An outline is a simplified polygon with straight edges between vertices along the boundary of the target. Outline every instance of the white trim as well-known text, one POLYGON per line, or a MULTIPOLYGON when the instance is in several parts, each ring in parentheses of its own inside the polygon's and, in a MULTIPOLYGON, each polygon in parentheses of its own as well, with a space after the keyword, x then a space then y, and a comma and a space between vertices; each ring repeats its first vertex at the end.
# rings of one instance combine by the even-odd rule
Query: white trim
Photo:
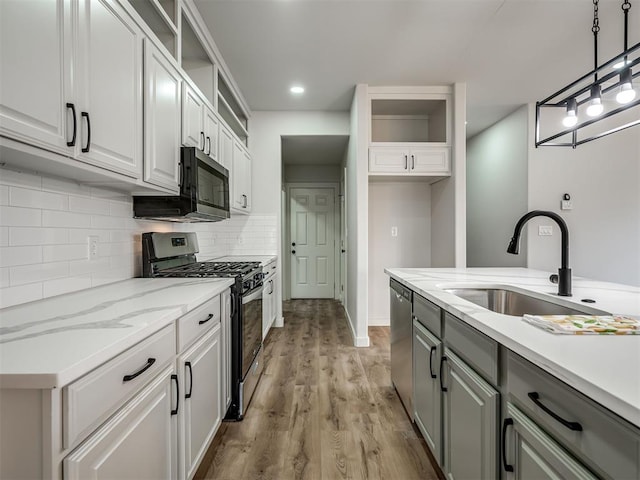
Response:
POLYGON ((387 316, 369 316, 369 319, 368 326, 390 326, 390 318, 387 316))
POLYGON ((362 337, 358 337, 356 336, 352 321, 346 308, 345 307, 344 311, 350 330, 349 329, 352 339, 354 347, 370 347, 370 340, 368 336, 362 337))

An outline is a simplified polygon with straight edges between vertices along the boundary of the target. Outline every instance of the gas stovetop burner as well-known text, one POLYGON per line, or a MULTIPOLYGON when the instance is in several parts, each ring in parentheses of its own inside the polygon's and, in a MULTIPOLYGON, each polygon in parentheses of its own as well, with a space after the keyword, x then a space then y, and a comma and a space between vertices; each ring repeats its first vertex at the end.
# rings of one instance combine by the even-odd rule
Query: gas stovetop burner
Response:
POLYGON ((177 267, 165 268, 157 271, 157 276, 178 276, 201 277, 216 277, 245 276, 260 267, 260 262, 213 262, 197 262, 177 267))

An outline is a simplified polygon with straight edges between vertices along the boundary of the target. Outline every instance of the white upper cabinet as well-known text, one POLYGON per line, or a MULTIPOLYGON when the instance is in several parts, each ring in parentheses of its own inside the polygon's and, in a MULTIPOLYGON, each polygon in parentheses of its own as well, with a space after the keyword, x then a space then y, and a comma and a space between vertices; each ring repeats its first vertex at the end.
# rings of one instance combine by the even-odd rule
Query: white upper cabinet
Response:
POLYGON ((451 174, 450 162, 451 128, 451 94, 448 87, 429 87, 410 89, 399 87, 372 87, 370 91, 369 160, 369 173, 375 175, 410 175, 443 177, 451 174))
POLYGON ((179 189, 179 173, 181 129, 181 75, 171 62, 148 39, 145 43, 145 156, 144 169, 144 180, 177 193, 179 189))
POLYGON ((15 139, 58 152, 68 154, 72 149, 66 144, 72 140, 73 124, 71 108, 67 109, 66 104, 73 102, 70 77, 71 68, 70 29, 70 13, 63 0, 53 1, 2 0, 0 4, 0 57, 3 65, 0 71, 0 133, 15 139))
POLYGON ((135 178, 141 177, 142 155, 142 33, 120 5, 113 0, 8 1, 0 1, 1 45, 2 68, 0 72, 0 132, 9 137, 135 178))
POLYGON ((142 33, 123 9, 114 0, 81 0, 78 4, 78 40, 76 44, 77 62, 74 74, 77 87, 78 129, 78 159, 135 178, 140 178, 142 159, 142 33))
POLYGON ((203 116, 204 102, 196 91, 185 82, 183 83, 182 98, 182 143, 184 146, 195 147, 204 151, 206 142, 204 132, 204 120, 203 116))
POLYGON ((247 213, 251 212, 251 195, 252 181, 251 176, 252 172, 251 163, 251 158, 241 143, 235 140, 233 150, 233 165, 231 177, 231 208, 238 213, 247 213))
POLYGON ((205 143, 204 152, 213 159, 217 159, 219 132, 219 121, 214 111, 205 105, 203 110, 204 120, 204 131, 205 143))
POLYGON ((227 128, 225 124, 221 122, 219 128, 218 161, 221 165, 230 170, 230 174, 233 175, 232 168, 233 164, 234 138, 232 132, 227 128))

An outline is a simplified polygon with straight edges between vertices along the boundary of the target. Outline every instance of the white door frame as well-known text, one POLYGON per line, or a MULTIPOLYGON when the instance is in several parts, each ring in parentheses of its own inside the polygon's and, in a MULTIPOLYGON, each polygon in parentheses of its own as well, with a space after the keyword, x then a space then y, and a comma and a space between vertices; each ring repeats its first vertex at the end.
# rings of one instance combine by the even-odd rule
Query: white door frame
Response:
POLYGON ((339 240, 340 224, 339 184, 334 182, 320 182, 316 183, 310 182, 292 182, 286 184, 286 214, 285 218, 286 226, 286 234, 283 238, 284 242, 282 246, 283 255, 286 255, 288 259, 286 263, 289 268, 283 270, 286 274, 286 283, 283 278, 283 285, 286 284, 287 298, 291 299, 291 284, 292 278, 290 265, 291 253, 291 190, 297 188, 330 188, 333 190, 334 206, 334 292, 333 299, 340 299, 340 294, 339 290, 340 284, 340 244, 339 240))

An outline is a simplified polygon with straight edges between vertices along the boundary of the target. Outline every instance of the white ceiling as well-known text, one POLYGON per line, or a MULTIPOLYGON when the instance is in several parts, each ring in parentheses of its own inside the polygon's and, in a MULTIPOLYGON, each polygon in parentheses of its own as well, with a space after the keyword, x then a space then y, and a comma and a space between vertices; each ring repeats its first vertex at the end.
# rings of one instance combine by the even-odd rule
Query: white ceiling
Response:
MULTIPOLYGON (((540 100, 591 70, 593 66, 592 1, 585 0, 227 0, 195 0, 229 69, 252 110, 349 110, 355 84, 384 85, 431 85, 467 82, 467 135, 472 136, 494 123, 523 104, 540 100), (298 82, 306 87, 305 95, 296 98, 289 93, 289 86, 298 82)), ((623 23, 619 0, 600 0, 600 63, 621 52, 623 47, 623 23)), ((630 45, 640 42, 640 3, 630 9, 630 45)))

